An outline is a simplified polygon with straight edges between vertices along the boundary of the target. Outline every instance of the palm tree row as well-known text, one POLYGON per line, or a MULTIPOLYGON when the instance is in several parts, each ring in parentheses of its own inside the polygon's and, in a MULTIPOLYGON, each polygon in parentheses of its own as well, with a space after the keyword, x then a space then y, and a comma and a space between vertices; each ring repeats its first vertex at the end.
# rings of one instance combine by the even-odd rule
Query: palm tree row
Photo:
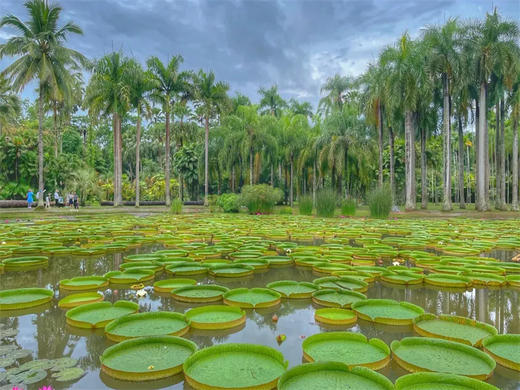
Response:
MULTIPOLYGON (((0 125, 15 121, 20 112, 20 104, 16 94, 34 79, 37 83, 38 101, 38 178, 40 192, 44 187, 44 120, 47 112, 52 112, 56 156, 60 151, 60 133, 63 121, 71 122, 79 106, 89 112, 89 127, 95 127, 105 118, 110 118, 112 130, 114 206, 122 203, 123 168, 128 144, 122 130, 132 116, 135 120, 135 200, 138 207, 141 169, 140 150, 142 130, 164 125, 160 139, 164 153, 165 203, 169 206, 171 169, 180 165, 171 159, 174 154, 185 149, 190 156, 198 149, 184 143, 189 139, 202 142, 204 151, 199 164, 204 177, 204 203, 208 205, 210 192, 239 191, 242 185, 265 182, 284 189, 286 202, 291 206, 299 194, 315 193, 321 187, 333 187, 341 197, 361 197, 373 187, 388 182, 395 204, 402 198, 406 209, 415 210, 418 197, 424 209, 430 199, 436 199, 437 170, 441 171, 442 209, 450 210, 455 199, 463 209, 471 201, 473 176, 475 181, 475 202, 477 210, 489 210, 492 193, 496 209, 505 209, 509 193, 512 208, 518 210, 518 125, 520 109, 519 24, 502 19, 496 10, 478 22, 462 22, 452 18, 441 26, 430 26, 415 40, 405 33, 394 44, 384 48, 375 62, 358 78, 337 74, 326 80, 321 89, 322 97, 314 114, 310 103, 282 99, 276 86, 260 88, 258 105, 242 95, 228 96, 229 84, 217 81, 214 72, 182 70, 183 57, 179 55, 171 57, 165 62, 151 56, 144 65, 118 51, 92 61, 64 45, 69 34, 81 34, 81 29, 72 22, 59 26, 61 8, 41 0, 32 0, 25 3, 31 17, 26 23, 11 15, 2 18, 0 25, 13 27, 19 33, 0 46, 0 58, 13 57, 13 63, 2 71, 0 81, 0 125), (88 85, 83 88, 83 72, 92 72, 88 85)), ((179 178, 181 197, 187 180, 179 167, 173 174, 179 178)))

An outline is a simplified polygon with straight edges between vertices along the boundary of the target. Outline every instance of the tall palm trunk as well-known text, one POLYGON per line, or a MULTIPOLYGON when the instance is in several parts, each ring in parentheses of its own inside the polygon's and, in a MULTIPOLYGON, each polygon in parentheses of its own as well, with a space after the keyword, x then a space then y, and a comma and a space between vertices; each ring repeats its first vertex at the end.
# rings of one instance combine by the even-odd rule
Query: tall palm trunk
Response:
POLYGON ((458 161, 458 183, 459 201, 459 205, 462 210, 466 208, 465 200, 464 185, 464 150, 463 133, 462 118, 460 114, 458 114, 458 152, 459 156, 458 161))
POLYGON ((272 162, 270 165, 270 184, 273 188, 274 186, 274 166, 272 162))
POLYGON ((390 125, 389 128, 389 136, 390 158, 389 164, 390 176, 390 184, 392 200, 392 204, 395 205, 396 200, 395 181, 395 159, 394 138, 394 134, 393 129, 390 125))
POLYGON ((506 170, 505 139, 505 108, 504 97, 500 101, 500 134, 498 147, 499 153, 497 157, 497 162, 499 159, 500 175, 500 179, 499 183, 500 191, 500 205, 502 210, 506 210, 506 170))
POLYGON ((114 144, 114 206, 120 206, 122 202, 122 195, 121 190, 122 184, 121 180, 122 172, 122 163, 121 128, 121 124, 119 115, 116 111, 113 115, 113 122, 114 144))
POLYGON ((54 156, 57 160, 58 154, 58 148, 59 138, 57 120, 57 109, 55 104, 53 104, 53 117, 54 137, 54 156))
POLYGON ((137 113, 136 139, 136 152, 135 183, 135 207, 140 207, 140 149, 141 127, 141 122, 140 111, 138 108, 137 113))
POLYGON ((43 145, 43 130, 42 126, 43 118, 43 105, 42 86, 40 85, 39 93, 38 106, 38 189, 39 193, 38 200, 38 207, 43 207, 44 203, 44 195, 43 191, 44 187, 43 166, 44 162, 43 145))
POLYGON ((293 175, 294 157, 292 153, 291 152, 290 159, 290 193, 289 198, 290 196, 289 203, 290 201, 290 206, 293 207, 293 175))
POLYGON ((249 159, 250 181, 249 179, 250 185, 253 185, 253 149, 251 148, 249 148, 249 159))
POLYGON ((317 156, 315 156, 313 163, 313 174, 312 193, 312 197, 313 205, 314 207, 316 203, 316 199, 317 181, 317 165, 316 160, 317 156))
POLYGON ((205 189, 204 204, 205 206, 209 206, 209 201, 208 197, 209 193, 209 119, 207 116, 204 118, 205 130, 205 189))
POLYGON ((451 198, 451 137, 450 114, 450 108, 449 110, 450 101, 448 79, 447 74, 443 74, 443 203, 442 210, 447 211, 452 209, 451 198))
POLYGON ((487 148, 487 139, 488 135, 487 128, 486 98, 487 86, 485 82, 482 82, 480 86, 479 107, 481 109, 479 112, 477 156, 476 169, 477 176, 476 179, 476 186, 477 200, 476 209, 480 211, 484 211, 488 210, 487 193, 487 189, 489 182, 489 177, 486 171, 488 167, 486 163, 486 159, 488 155, 487 148))
POLYGON ((512 209, 516 211, 520 210, 519 209, 518 198, 518 177, 519 173, 518 168, 519 164, 518 141, 519 143, 518 130, 518 118, 515 117, 513 120, 513 134, 512 157, 512 209))
POLYGON ((231 190, 234 194, 235 190, 235 166, 233 163, 231 170, 231 190))
POLYGON ((378 155, 379 159, 378 172, 378 183, 380 187, 383 185, 383 112, 380 102, 378 104, 378 155))
POLYGON ((413 112, 408 109, 405 113, 405 186, 406 184, 405 193, 405 206, 406 210, 416 210, 416 199, 415 176, 415 138, 413 112))
POLYGON ((424 126, 420 130, 421 138, 421 208, 426 210, 428 201, 427 180, 427 167, 426 144, 426 130, 424 126))
POLYGON ((165 203, 168 208, 171 204, 170 189, 170 113, 168 108, 165 113, 166 117, 165 118, 165 133, 166 131, 165 138, 165 203))

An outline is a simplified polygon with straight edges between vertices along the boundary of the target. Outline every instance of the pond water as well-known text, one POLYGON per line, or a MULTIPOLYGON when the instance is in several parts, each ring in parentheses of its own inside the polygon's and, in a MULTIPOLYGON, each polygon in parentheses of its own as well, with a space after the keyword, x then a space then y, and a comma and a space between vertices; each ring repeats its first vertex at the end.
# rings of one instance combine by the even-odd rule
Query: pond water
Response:
MULTIPOLYGON (((118 389, 146 389, 150 388, 191 389, 180 375, 161 381, 142 383, 121 382, 100 374, 99 357, 111 343, 104 336, 102 330, 95 332, 75 329, 66 325, 64 312, 54 303, 39 309, 40 313, 25 314, 9 317, 12 313, 0 312, 0 323, 18 329, 16 343, 23 348, 31 350, 34 359, 68 356, 78 359, 80 367, 88 372, 85 376, 71 385, 64 385, 51 381, 46 383, 54 388, 91 389, 111 388, 118 389)), ((259 310, 247 310, 247 320, 245 326, 227 331, 191 331, 185 336, 193 341, 201 348, 221 343, 238 342, 263 344, 280 350, 288 361, 291 367, 302 363, 302 339, 316 333, 337 330, 359 332, 370 338, 377 337, 390 344, 393 340, 415 335, 411 327, 380 325, 361 320, 349 327, 325 327, 314 322, 314 311, 317 307, 308 299, 304 300, 285 300, 277 307, 259 310), (288 338, 279 346, 275 337, 284 333, 288 338), (273 313, 280 317, 277 323, 272 321, 273 313)), ((404 287, 377 282, 371 284, 366 294, 370 298, 387 298, 407 301, 423 307, 426 312, 465 316, 494 325, 500 333, 520 333, 520 308, 519 291, 507 288, 494 289, 446 290, 430 287, 404 287)), ((124 254, 136 252, 132 251, 97 257, 58 257, 50 259, 48 268, 25 272, 11 272, 0 275, 0 289, 27 287, 45 287, 58 291, 59 280, 82 275, 101 275, 111 270, 117 270, 122 263, 124 254)), ((244 287, 262 287, 271 281, 282 280, 310 281, 321 276, 308 269, 290 266, 285 268, 277 268, 255 273, 252 277, 235 279, 223 278, 194 278, 204 283, 217 283, 231 288, 244 287)), ((105 291, 105 301, 124 299, 138 302, 142 311, 156 311, 160 310, 184 312, 197 305, 180 303, 171 298, 154 294, 152 286, 147 285, 147 298, 137 299, 134 291, 125 289, 109 289, 105 291)), ((498 366, 488 382, 504 390, 520 390, 520 373, 498 366)), ((392 380, 407 373, 393 361, 380 372, 392 380)), ((511 259, 510 253, 490 253, 489 256, 511 259)), ((139 253, 149 252, 160 247, 140 248, 139 253)), ((167 277, 163 274, 159 279, 167 277)))

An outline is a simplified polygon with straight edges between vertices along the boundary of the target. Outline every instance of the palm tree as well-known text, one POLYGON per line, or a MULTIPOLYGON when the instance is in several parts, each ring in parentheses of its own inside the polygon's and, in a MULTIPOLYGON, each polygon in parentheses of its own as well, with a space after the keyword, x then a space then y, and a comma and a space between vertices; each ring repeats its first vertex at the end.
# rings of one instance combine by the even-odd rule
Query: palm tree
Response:
POLYGON ((183 61, 183 57, 179 55, 171 58, 165 66, 157 57, 151 57, 147 62, 148 68, 152 75, 154 83, 154 88, 151 95, 152 100, 161 105, 163 113, 165 117, 165 197, 166 207, 171 204, 170 189, 170 118, 176 99, 180 99, 180 95, 189 89, 189 81, 192 76, 190 72, 186 71, 179 71, 179 68, 183 61))
POLYGON ((151 91, 154 85, 152 82, 150 73, 144 72, 140 64, 134 60, 130 60, 128 66, 128 82, 130 86, 130 104, 136 111, 137 116, 136 127, 136 133, 135 180, 135 206, 139 208, 140 198, 140 152, 141 128, 142 114, 149 118, 151 114, 151 107, 148 99, 150 91, 151 91))
POLYGON ((452 84, 454 76, 457 72, 457 68, 459 59, 459 55, 456 50, 458 43, 458 25, 456 19, 450 19, 441 27, 430 27, 426 32, 424 38, 424 42, 428 49, 428 59, 427 64, 429 73, 435 77, 439 77, 442 84, 443 106, 443 204, 442 208, 446 211, 452 209, 451 198, 451 136, 450 113, 450 105, 452 84))
POLYGON ((518 187, 519 165, 519 152, 518 150, 519 146, 518 127, 520 119, 520 71, 517 76, 517 79, 513 86, 510 99, 509 100, 511 107, 512 129, 513 127, 512 148, 512 210, 519 211, 518 194, 519 189, 518 187))
POLYGON ((281 97, 278 93, 278 86, 274 85, 268 89, 260 88, 258 92, 260 94, 261 98, 259 106, 262 114, 269 114, 273 116, 280 117, 283 108, 287 107, 287 104, 281 97))
POLYGON ((209 131, 210 121, 222 112, 224 105, 229 101, 227 94, 229 87, 225 82, 215 82, 215 76, 213 72, 206 73, 200 70, 194 78, 195 104, 197 113, 204 122, 205 134, 205 195, 204 202, 205 206, 209 205, 208 201, 209 189, 209 131))
POLYGON ((123 116, 127 111, 129 107, 131 95, 131 90, 128 80, 129 60, 118 52, 114 52, 103 57, 96 62, 93 74, 86 91, 85 102, 92 114, 112 115, 113 138, 114 148, 114 206, 120 206, 122 202, 122 147, 121 120, 123 116))
POLYGON ((332 77, 329 77, 321 88, 321 92, 326 94, 319 102, 319 107, 325 114, 329 114, 332 110, 341 110, 347 100, 349 92, 352 88, 354 83, 354 80, 348 77, 337 74, 332 77))
POLYGON ((478 79, 479 87, 479 118, 477 138, 476 190, 477 203, 476 208, 481 211, 489 210, 489 154, 488 149, 489 141, 487 123, 487 93, 491 75, 505 56, 516 51, 516 41, 519 35, 519 28, 515 22, 502 21, 496 10, 491 14, 487 14, 484 23, 477 23, 472 26, 471 33, 466 42, 471 48, 473 55, 474 69, 478 79))
POLYGON ((294 113, 294 114, 298 114, 303 115, 309 118, 311 118, 313 114, 312 107, 312 105, 308 102, 298 102, 295 98, 290 98, 288 106, 290 111, 294 113))
POLYGON ((0 76, 0 138, 2 135, 2 126, 15 118, 20 114, 21 110, 21 105, 20 100, 17 95, 13 94, 8 82, 5 78, 0 76))
MULTIPOLYGON (((43 145, 43 127, 44 85, 48 85, 57 93, 63 94, 68 88, 68 82, 70 78, 70 70, 79 68, 88 64, 86 58, 78 52, 63 46, 69 34, 82 34, 82 30, 76 24, 69 22, 60 27, 58 24, 62 8, 56 5, 50 5, 46 0, 30 0, 25 3, 25 7, 30 15, 30 20, 24 22, 14 15, 7 15, 0 20, 0 28, 4 26, 11 26, 21 34, 10 38, 4 44, 0 45, 0 59, 6 56, 18 58, 1 73, 7 77, 12 84, 14 90, 21 91, 31 80, 38 79, 38 85, 38 188, 39 192, 43 193, 44 186, 43 169, 44 162, 43 145)), ((38 206, 43 206, 43 196, 39 196, 38 201, 38 206)))

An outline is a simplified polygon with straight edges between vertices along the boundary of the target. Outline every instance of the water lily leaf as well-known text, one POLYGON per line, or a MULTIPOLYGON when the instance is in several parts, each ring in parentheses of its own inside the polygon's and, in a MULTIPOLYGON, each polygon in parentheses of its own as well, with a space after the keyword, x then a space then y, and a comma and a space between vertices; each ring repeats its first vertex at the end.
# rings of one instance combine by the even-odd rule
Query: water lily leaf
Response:
POLYGON ((7 379, 7 375, 8 376, 6 371, 1 371, 0 374, 0 383, 7 379))
POLYGON ((63 370, 53 374, 52 376, 56 381, 60 382, 64 382, 76 380, 81 378, 86 372, 82 369, 78 367, 73 367, 71 368, 67 368, 63 370))
MULTIPOLYGON (((12 390, 13 386, 10 384, 6 385, 2 385, 0 386, 0 390, 12 390)), ((24 390, 22 388, 18 387, 20 390, 24 390)))
POLYGON ((41 381, 47 377, 47 372, 43 370, 29 370, 29 371, 19 374, 18 377, 20 377, 22 383, 27 385, 37 383, 41 381))
POLYGON ((15 367, 7 370, 6 371, 8 375, 9 376, 15 376, 22 372, 27 371, 30 369, 28 368, 19 367, 15 367))
POLYGON ((0 358, 0 367, 4 368, 13 365, 16 361, 15 359, 11 357, 6 357, 8 358, 0 358))
POLYGON ((49 369, 54 366, 53 365, 53 361, 46 359, 40 359, 36 360, 33 360, 25 363, 20 366, 21 369, 28 370, 45 370, 49 369))
POLYGON ((4 329, 0 329, 0 339, 2 339, 14 337, 18 334, 18 330, 14 328, 8 328, 4 329))
POLYGON ((16 350, 11 353, 10 352, 10 357, 14 358, 15 359, 21 359, 29 356, 33 353, 32 352, 31 350, 23 349, 19 349, 21 350, 16 350))
POLYGON ((6 355, 15 350, 19 348, 17 345, 13 344, 8 344, 4 345, 1 345, 0 348, 0 356, 2 356, 6 355))
POLYGON ((61 357, 63 358, 59 358, 51 360, 52 365, 51 370, 54 371, 60 371, 64 369, 73 367, 77 365, 78 361, 75 359, 68 357, 61 357))

